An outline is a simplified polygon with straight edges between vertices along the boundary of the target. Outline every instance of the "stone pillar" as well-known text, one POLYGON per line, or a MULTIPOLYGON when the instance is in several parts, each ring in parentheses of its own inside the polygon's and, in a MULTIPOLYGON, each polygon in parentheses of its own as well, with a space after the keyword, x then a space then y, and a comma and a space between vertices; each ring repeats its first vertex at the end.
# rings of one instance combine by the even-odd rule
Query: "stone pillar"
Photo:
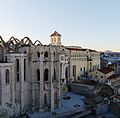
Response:
POLYGON ((5 81, 5 69, 3 68, 1 68, 1 90, 2 88, 1 93, 2 93, 1 96, 1 106, 4 106, 6 101, 5 101, 4 97, 5 99, 4 93, 4 89, 5 83, 4 85, 5 81))
POLYGON ((64 62, 63 67, 63 78, 65 78, 65 74, 66 64, 64 62))
POLYGON ((53 82, 54 72, 54 68, 53 64, 54 62, 53 51, 51 50, 51 46, 50 48, 50 53, 49 51, 50 55, 50 59, 48 60, 50 60, 49 65, 50 63, 49 73, 50 71, 50 85, 51 89, 50 87, 51 91, 50 89, 51 93, 51 113, 54 109, 54 95, 53 82))
POLYGON ((22 56, 20 59, 20 111, 21 109, 20 113, 23 109, 24 111, 24 58, 22 56))
POLYGON ((43 83, 44 79, 44 75, 43 77, 44 73, 44 65, 43 67, 44 56, 45 55, 41 54, 40 59, 40 92, 39 90, 40 94, 40 98, 39 96, 40 100, 40 111, 43 110, 44 102, 44 90, 43 92, 44 86, 44 81, 43 83))
POLYGON ((12 68, 10 70, 11 74, 10 72, 11 85, 12 93, 11 92, 12 96, 12 104, 15 105, 15 89, 14 82, 15 84, 14 80, 15 82, 14 73, 15 73, 14 70, 14 66, 12 66, 12 68))
POLYGON ((61 106, 60 102, 61 90, 61 84, 60 86, 61 82, 61 72, 59 71, 61 71, 60 67, 61 69, 60 56, 61 55, 57 55, 59 56, 59 59, 57 63, 58 69, 58 92, 59 104, 59 108, 61 106))
POLYGON ((64 77, 64 66, 62 62, 62 78, 61 79, 65 78, 64 77))

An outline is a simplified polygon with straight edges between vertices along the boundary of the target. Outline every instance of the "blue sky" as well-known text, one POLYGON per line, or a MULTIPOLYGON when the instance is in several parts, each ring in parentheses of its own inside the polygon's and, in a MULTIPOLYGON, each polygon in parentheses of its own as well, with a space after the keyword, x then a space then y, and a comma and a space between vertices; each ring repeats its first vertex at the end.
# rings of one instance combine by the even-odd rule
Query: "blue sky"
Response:
POLYGON ((62 44, 65 45, 74 45, 81 46, 85 48, 89 48, 98 50, 103 51, 105 50, 120 51, 120 0, 0 0, 0 34, 6 42, 11 36, 17 37, 15 38, 21 39, 26 36, 28 36, 33 42, 37 39, 38 39, 44 44, 49 44, 50 42, 50 34, 54 32, 55 30, 59 32, 62 36, 62 44))

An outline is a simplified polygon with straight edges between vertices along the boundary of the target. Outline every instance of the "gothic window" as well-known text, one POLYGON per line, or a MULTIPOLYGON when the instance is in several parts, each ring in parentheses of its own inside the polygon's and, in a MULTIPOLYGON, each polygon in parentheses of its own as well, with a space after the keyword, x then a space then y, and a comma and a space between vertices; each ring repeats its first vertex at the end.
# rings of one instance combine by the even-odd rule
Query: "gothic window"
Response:
POLYGON ((90 73, 92 70, 92 62, 90 62, 90 73))
POLYGON ((55 56, 55 51, 54 53, 54 58, 55 56))
POLYGON ((6 84, 9 84, 10 80, 9 79, 9 70, 7 68, 6 73, 6 84))
POLYGON ((68 67, 66 67, 65 72, 65 78, 68 79, 68 67))
POLYGON ((44 81, 48 81, 48 69, 45 69, 44 74, 44 81))
POLYGON ((85 66, 84 68, 84 75, 85 73, 85 66))
POLYGON ((37 69, 37 81, 40 81, 40 71, 41 70, 37 69))
POLYGON ((37 55, 38 59, 40 56, 40 52, 38 50, 37 55))
POLYGON ((44 94, 44 105, 46 108, 47 104, 47 96, 48 95, 44 94))
POLYGON ((56 80, 56 72, 54 67, 54 80, 56 80))
POLYGON ((47 50, 44 54, 45 59, 47 56, 48 58, 48 54, 47 50))
POLYGON ((16 71, 17 77, 17 81, 19 81, 19 59, 16 59, 16 71))
POLYGON ((24 59, 24 81, 26 81, 26 59, 24 59))

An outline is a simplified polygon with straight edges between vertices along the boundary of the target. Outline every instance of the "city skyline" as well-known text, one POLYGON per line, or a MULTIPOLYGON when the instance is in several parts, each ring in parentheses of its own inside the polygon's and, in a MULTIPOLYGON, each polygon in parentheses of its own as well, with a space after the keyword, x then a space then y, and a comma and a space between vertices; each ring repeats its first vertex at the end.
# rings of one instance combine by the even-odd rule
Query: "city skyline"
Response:
POLYGON ((120 41, 120 22, 119 24, 120 18, 119 13, 120 9, 119 7, 120 1, 116 0, 113 3, 113 0, 105 0, 107 1, 101 0, 102 1, 90 0, 92 1, 87 0, 81 1, 83 0, 77 0, 73 1, 71 0, 67 1, 61 0, 62 1, 51 0, 53 1, 48 0, 44 1, 40 0, 22 0, 18 1, 12 0, 1 0, 0 5, 1 3, 0 12, 1 16, 0 25, 1 26, 0 31, 2 37, 6 42, 12 35, 16 38, 21 39, 26 36, 28 36, 33 42, 37 39, 39 39, 40 40, 42 44, 50 44, 50 36, 55 30, 61 34, 62 35, 61 40, 63 45, 73 45, 80 46, 84 48, 88 48, 93 49, 100 51, 109 50, 116 51, 120 51, 119 45, 120 41))

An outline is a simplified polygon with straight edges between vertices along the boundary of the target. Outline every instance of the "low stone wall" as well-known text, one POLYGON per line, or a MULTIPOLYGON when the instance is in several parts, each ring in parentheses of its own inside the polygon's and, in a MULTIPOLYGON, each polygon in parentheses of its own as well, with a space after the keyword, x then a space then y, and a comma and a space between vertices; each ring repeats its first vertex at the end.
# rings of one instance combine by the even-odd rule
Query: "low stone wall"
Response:
POLYGON ((76 94, 88 95, 92 96, 94 93, 95 87, 94 86, 82 84, 71 83, 69 84, 68 85, 68 91, 72 92, 76 94))

